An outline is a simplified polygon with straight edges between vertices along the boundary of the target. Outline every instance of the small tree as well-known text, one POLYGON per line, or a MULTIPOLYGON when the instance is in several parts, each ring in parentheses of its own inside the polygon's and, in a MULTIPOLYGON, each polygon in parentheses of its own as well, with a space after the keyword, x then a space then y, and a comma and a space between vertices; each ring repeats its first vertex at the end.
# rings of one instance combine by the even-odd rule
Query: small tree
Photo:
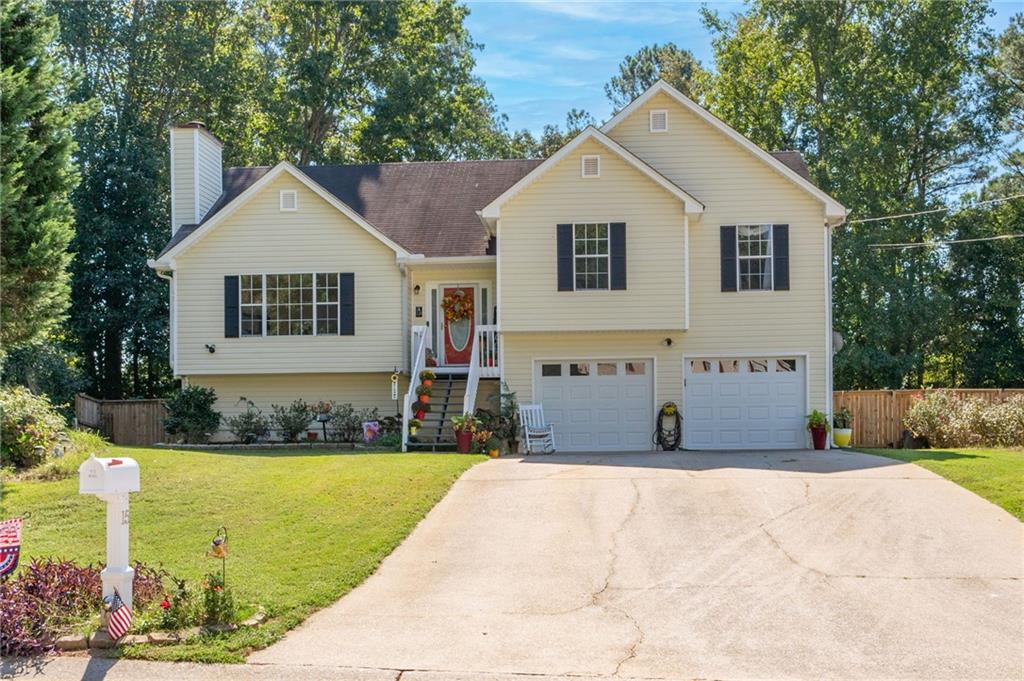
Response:
POLYGON ((222 417, 213 407, 217 400, 216 392, 211 388, 196 386, 189 386, 174 393, 166 402, 168 416, 164 420, 164 428, 168 434, 180 436, 185 443, 204 443, 219 426, 222 417))

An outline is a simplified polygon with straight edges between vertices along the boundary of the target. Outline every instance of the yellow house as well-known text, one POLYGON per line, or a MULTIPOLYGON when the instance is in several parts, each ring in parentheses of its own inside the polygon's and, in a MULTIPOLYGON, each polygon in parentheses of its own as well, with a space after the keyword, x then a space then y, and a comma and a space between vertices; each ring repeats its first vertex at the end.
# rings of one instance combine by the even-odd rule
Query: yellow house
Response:
POLYGON ((799 153, 764 151, 664 82, 658 82, 600 129, 588 128, 547 160, 480 161, 296 167, 284 161, 272 167, 221 169, 220 142, 199 123, 171 127, 172 239, 150 266, 169 281, 171 301, 171 364, 184 383, 214 387, 222 414, 234 414, 243 395, 264 409, 296 400, 344 402, 410 418, 420 371, 428 366, 438 375, 434 403, 419 439, 431 447, 448 443, 450 416, 490 406, 502 380, 523 404, 541 404, 560 451, 651 450, 656 417, 663 402, 678 403, 683 417, 683 447, 695 449, 774 449, 807 447, 805 416, 812 408, 831 413, 831 228, 843 222, 847 210, 812 184, 799 153))

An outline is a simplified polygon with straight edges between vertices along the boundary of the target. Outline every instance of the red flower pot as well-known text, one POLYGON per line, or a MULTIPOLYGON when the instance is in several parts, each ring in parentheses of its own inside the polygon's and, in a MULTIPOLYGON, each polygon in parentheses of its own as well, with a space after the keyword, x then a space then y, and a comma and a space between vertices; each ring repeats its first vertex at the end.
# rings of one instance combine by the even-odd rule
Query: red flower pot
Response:
POLYGON ((316 441, 318 438, 318 433, 317 433, 313 431, 307 431, 307 437, 308 441, 316 441))
POLYGON ((421 421, 423 421, 427 413, 423 410, 417 410, 415 413, 415 418, 421 421))
POLYGON ((826 445, 827 429, 823 426, 810 427, 812 438, 813 446, 815 450, 824 450, 826 445))
POLYGON ((470 453, 472 445, 473 433, 470 431, 458 431, 456 434, 457 452, 462 453, 470 453))

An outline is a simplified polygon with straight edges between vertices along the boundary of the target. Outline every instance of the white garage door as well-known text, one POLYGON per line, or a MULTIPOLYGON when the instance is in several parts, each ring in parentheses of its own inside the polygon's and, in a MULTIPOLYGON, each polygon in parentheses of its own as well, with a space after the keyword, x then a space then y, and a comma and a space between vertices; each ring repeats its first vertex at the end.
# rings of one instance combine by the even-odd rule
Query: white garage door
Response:
POLYGON ((650 450, 653 427, 653 364, 651 360, 610 360, 537 361, 534 370, 535 397, 543 406, 546 419, 555 426, 556 449, 563 451, 621 451, 650 450))
POLYGON ((792 356, 761 356, 743 358, 687 359, 685 363, 684 434, 685 447, 689 449, 774 449, 806 447, 805 418, 806 412, 806 368, 804 358, 792 356))

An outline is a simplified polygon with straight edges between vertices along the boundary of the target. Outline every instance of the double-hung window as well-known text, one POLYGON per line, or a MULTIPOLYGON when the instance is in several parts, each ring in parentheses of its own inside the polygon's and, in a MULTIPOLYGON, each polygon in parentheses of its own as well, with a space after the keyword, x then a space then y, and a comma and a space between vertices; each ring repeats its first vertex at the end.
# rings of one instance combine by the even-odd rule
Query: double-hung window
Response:
POLYGON ((772 224, 766 224, 762 225, 739 225, 736 229, 738 268, 738 290, 773 290, 772 247, 772 224))
POLYGON ((302 273, 298 274, 253 274, 240 276, 240 336, 264 336, 335 335, 339 333, 340 306, 339 273, 302 273))
POLYGON ((609 290, 610 251, 609 246, 609 223, 578 223, 573 225, 574 247, 574 281, 576 290, 609 290))

